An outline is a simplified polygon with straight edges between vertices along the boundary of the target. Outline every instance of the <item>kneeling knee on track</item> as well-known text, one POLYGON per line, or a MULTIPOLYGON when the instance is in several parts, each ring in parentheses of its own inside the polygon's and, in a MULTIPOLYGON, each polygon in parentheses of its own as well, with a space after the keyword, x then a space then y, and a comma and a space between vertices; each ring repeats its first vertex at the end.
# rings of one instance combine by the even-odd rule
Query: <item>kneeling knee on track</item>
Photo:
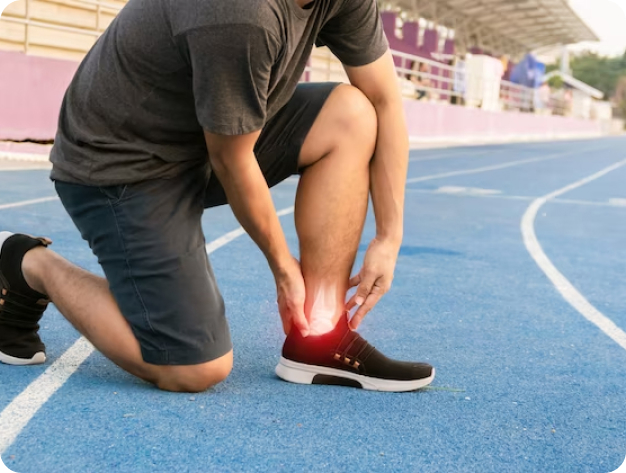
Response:
POLYGON ((232 370, 232 357, 218 360, 203 365, 184 367, 178 367, 175 370, 165 371, 156 383, 157 387, 162 390, 175 392, 196 393, 203 392, 224 381, 229 375, 232 370))

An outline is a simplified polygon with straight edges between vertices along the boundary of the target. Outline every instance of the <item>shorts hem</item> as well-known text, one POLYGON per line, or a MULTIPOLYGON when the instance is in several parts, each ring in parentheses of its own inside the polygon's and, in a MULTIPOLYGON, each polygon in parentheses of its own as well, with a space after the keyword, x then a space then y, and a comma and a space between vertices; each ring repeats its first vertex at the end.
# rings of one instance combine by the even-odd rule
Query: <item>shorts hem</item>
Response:
POLYGON ((214 343, 202 349, 191 348, 168 350, 154 350, 141 347, 142 355, 144 362, 154 365, 165 366, 174 366, 197 365, 213 361, 227 354, 233 347, 230 338, 220 343, 214 343))

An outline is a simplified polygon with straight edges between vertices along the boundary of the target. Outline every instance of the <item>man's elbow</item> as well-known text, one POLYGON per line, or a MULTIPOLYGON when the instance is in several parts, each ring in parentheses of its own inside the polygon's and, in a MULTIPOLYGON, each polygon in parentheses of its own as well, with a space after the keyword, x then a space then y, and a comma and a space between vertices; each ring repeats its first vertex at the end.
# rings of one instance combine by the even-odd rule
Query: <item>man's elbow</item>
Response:
POLYGON ((237 167, 240 162, 245 162, 254 158, 254 146, 261 131, 243 135, 230 136, 213 134, 205 131, 205 138, 209 157, 209 161, 216 175, 220 177, 229 175, 231 169, 237 167))
POLYGON ((228 160, 225 152, 209 151, 209 161, 211 168, 215 174, 219 177, 226 176, 229 172, 228 160))

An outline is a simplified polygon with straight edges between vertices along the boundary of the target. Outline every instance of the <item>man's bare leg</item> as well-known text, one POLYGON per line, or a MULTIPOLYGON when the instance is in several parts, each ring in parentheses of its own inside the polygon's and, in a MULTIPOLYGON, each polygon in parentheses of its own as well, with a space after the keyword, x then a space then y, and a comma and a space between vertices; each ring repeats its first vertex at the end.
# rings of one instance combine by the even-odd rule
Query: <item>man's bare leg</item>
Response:
MULTIPOLYGON (((346 307, 345 296, 366 213, 370 180, 369 170, 374 153, 378 127, 373 107, 361 92, 348 86, 342 86, 331 94, 305 141, 301 157, 301 165, 306 166, 298 191, 296 209, 296 223, 301 249, 301 265, 306 287, 305 312, 310 321, 310 336, 292 330, 285 340, 276 373, 282 379, 293 383, 342 385, 371 390, 401 392, 419 389, 433 382, 435 371, 428 363, 398 361, 384 355, 353 330, 353 318, 348 325, 341 317, 346 307)), ((371 278, 364 266, 359 273, 358 278, 371 278)), ((366 297, 361 309, 369 303, 366 297)))
POLYGON ((310 322, 312 335, 324 333, 332 329, 343 312, 350 275, 357 251, 367 211, 369 187, 369 164, 374 153, 377 134, 376 112, 366 97, 356 88, 343 84, 332 92, 307 137, 300 154, 300 165, 306 168, 300 180, 296 198, 295 221, 300 243, 301 266, 306 286, 305 312, 310 322))
POLYGON ((60 312, 102 353, 123 369, 136 376, 154 384, 162 389, 172 391, 195 392, 202 391, 224 380, 232 370, 232 351, 218 359, 201 365, 185 366, 158 366, 143 362, 139 344, 119 309, 109 289, 107 281, 72 264, 49 249, 38 247, 26 253, 22 265, 24 276, 28 284, 35 290, 48 295, 60 312))

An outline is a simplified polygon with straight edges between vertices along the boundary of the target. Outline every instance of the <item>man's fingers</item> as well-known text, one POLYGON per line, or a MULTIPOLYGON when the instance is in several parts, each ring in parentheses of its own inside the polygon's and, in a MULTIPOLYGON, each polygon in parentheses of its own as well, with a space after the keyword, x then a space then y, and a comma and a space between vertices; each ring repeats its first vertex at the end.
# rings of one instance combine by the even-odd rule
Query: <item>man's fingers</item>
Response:
POLYGON ((309 324, 307 320, 303 310, 301 309, 296 311, 295 311, 292 319, 295 326, 301 333, 303 337, 307 337, 309 334, 309 324))
POLYGON ((357 286, 361 283, 361 277, 360 273, 356 275, 349 280, 349 288, 351 288, 357 286))
POLYGON ((362 279, 358 287, 355 295, 355 299, 356 305, 363 305, 366 299, 372 290, 374 286, 376 279, 365 275, 362 279))
POLYGON ((353 309, 357 304, 356 303, 356 294, 354 294, 348 301, 346 305, 346 309, 349 311, 353 309))
POLYGON ((283 326, 284 334, 287 335, 290 333, 292 325, 291 320, 289 320, 287 321, 283 319, 283 326))
POLYGON ((351 319, 349 324, 351 329, 356 330, 364 318, 367 314, 378 302, 381 298, 383 294, 373 292, 368 295, 363 304, 361 304, 359 308, 351 319))
POLYGON ((365 276, 364 278, 359 275, 351 280, 352 281, 357 277, 359 278, 360 282, 356 292, 349 300, 346 306, 347 310, 352 310, 356 306, 362 306, 369 295, 375 287, 375 279, 365 276))

